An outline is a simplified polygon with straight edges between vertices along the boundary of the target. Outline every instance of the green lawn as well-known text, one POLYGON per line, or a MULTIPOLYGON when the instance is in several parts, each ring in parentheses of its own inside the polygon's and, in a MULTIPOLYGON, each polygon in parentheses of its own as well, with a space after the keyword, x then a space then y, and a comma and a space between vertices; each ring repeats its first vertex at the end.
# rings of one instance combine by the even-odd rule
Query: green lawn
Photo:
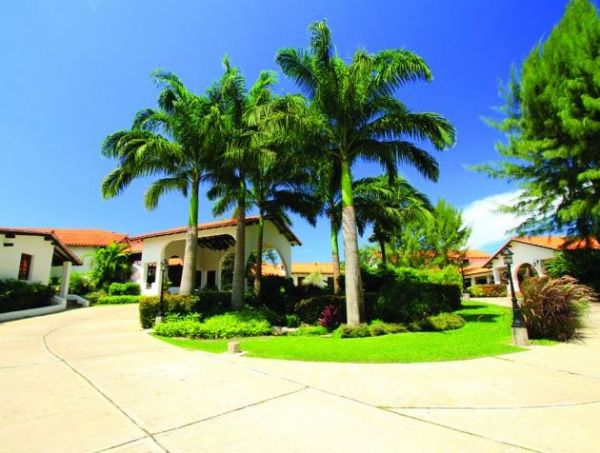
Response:
MULTIPOLYGON (((386 336, 351 339, 342 339, 323 337, 257 337, 240 339, 241 349, 251 357, 312 361, 351 362, 424 362, 466 359, 521 351, 523 349, 511 345, 511 311, 507 308, 472 300, 463 303, 464 308, 457 313, 464 317, 467 323, 462 329, 443 332, 405 333, 386 336)), ((166 342, 187 349, 199 350, 216 353, 225 352, 227 340, 197 340, 156 337, 166 342)))

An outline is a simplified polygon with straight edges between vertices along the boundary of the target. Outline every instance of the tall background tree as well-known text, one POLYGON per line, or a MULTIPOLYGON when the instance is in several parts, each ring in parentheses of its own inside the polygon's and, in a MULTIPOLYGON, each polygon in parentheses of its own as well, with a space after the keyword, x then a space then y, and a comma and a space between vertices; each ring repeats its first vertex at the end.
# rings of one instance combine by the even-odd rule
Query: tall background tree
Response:
POLYGON ((568 3, 564 16, 545 41, 536 45, 518 70, 513 72, 510 82, 502 91, 506 103, 500 110, 504 118, 498 121, 488 120, 489 124, 506 134, 508 141, 497 145, 497 149, 503 159, 496 163, 477 167, 491 176, 516 181, 523 190, 516 205, 504 207, 508 211, 527 216, 526 221, 518 228, 522 233, 534 233, 565 231, 571 236, 600 238, 600 153, 597 148, 600 141, 600 19, 593 3, 588 0, 572 0, 568 3))
POLYGON ((188 228, 186 235, 184 260, 180 288, 180 294, 190 294, 195 287, 199 190, 200 183, 206 175, 211 161, 220 142, 219 133, 224 127, 218 123, 219 115, 215 116, 213 107, 207 97, 199 96, 189 91, 177 76, 169 72, 155 71, 153 77, 160 89, 158 100, 158 109, 147 109, 139 111, 136 115, 131 129, 119 131, 108 136, 103 143, 102 152, 105 156, 116 159, 119 165, 102 182, 101 191, 104 198, 111 198, 121 193, 133 180, 144 177, 159 177, 150 186, 145 195, 145 204, 148 209, 155 209, 160 197, 169 192, 179 192, 189 198, 188 228))
POLYGON ((364 320, 355 210, 354 206, 352 168, 357 161, 364 159, 378 163, 386 169, 391 177, 395 176, 398 163, 409 163, 429 179, 436 180, 439 174, 437 163, 429 153, 407 140, 413 139, 429 141, 439 150, 454 144, 454 130, 448 121, 434 113, 413 113, 404 104, 394 97, 395 91, 409 81, 431 80, 431 73, 425 62, 412 52, 397 49, 385 50, 375 54, 370 54, 363 50, 356 51, 351 62, 347 63, 335 53, 330 31, 324 20, 310 25, 311 35, 309 49, 281 49, 277 55, 277 61, 283 72, 295 81, 309 98, 314 108, 323 115, 326 141, 321 152, 326 153, 340 170, 340 187, 343 209, 342 222, 345 257, 345 282, 348 324, 358 324, 364 320))

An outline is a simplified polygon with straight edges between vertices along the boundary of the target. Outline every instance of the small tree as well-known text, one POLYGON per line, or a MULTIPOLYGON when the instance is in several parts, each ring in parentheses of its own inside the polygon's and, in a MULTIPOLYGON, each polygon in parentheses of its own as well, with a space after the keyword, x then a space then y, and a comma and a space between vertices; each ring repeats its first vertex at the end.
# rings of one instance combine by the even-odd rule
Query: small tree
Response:
POLYGON ((108 285, 114 282, 125 282, 129 280, 131 276, 131 265, 129 255, 125 251, 127 244, 117 243, 113 243, 105 247, 101 247, 97 249, 92 256, 92 264, 91 281, 96 288, 102 288, 107 289, 108 285))
POLYGON ((488 124, 506 134, 509 142, 497 144, 497 150, 504 160, 494 163, 475 167, 494 177, 518 182, 522 191, 517 204, 505 207, 507 211, 526 216, 526 221, 519 226, 520 231, 533 234, 551 231, 566 231, 573 236, 600 238, 600 154, 597 147, 600 142, 600 80, 598 66, 600 55, 600 19, 594 5, 588 0, 571 0, 560 23, 553 29, 546 41, 535 46, 519 70, 514 70, 507 87, 501 91, 506 103, 500 110, 504 117, 501 121, 488 120, 488 124))

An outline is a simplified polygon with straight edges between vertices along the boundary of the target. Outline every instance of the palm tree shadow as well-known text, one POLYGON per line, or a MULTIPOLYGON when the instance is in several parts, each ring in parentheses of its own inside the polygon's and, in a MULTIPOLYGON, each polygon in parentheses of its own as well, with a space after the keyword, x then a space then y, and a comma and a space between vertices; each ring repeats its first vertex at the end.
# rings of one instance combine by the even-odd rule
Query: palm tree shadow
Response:
POLYGON ((465 321, 470 322, 481 322, 496 323, 498 318, 503 315, 495 314, 484 313, 482 314, 461 314, 461 316, 465 321))

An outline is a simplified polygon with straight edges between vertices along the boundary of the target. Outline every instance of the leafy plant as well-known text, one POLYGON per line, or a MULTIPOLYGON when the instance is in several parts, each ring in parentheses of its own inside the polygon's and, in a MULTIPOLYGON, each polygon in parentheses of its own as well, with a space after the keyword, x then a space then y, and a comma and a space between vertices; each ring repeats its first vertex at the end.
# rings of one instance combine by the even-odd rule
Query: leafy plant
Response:
POLYGON ((91 282, 94 288, 107 288, 113 282, 127 282, 131 276, 131 266, 129 254, 126 251, 128 245, 123 243, 112 243, 109 246, 97 248, 92 257, 92 263, 91 282))
POLYGON ((138 303, 141 296, 137 295, 109 295, 107 296, 99 297, 96 303, 100 305, 127 304, 138 303))
POLYGON ((45 306, 50 304, 52 298, 56 293, 52 287, 36 283, 30 283, 14 279, 5 279, 0 281, 0 313, 40 307, 45 306))
POLYGON ((371 336, 371 332, 367 324, 354 325, 342 324, 334 331, 333 336, 337 338, 360 338, 367 337, 371 336))
POLYGON ((321 336, 327 334, 328 332, 327 328, 320 326, 302 325, 295 330, 288 333, 287 335, 292 336, 321 336))
POLYGON ((598 302, 598 296, 591 288, 580 284, 573 277, 564 277, 553 279, 545 277, 533 277, 525 280, 522 289, 523 300, 521 306, 522 311, 530 338, 544 338, 565 341, 573 337, 576 333, 577 329, 583 326, 583 319, 588 303, 593 302, 598 302))
POLYGON ((342 315, 341 310, 339 306, 332 305, 328 305, 322 312, 319 320, 319 324, 324 327, 329 331, 332 331, 338 327, 342 322, 342 315))
POLYGON ((108 289, 108 294, 112 296, 123 295, 141 295, 141 289, 138 283, 134 282, 129 282, 121 283, 115 282, 111 283, 108 289))
POLYGON ((69 285, 69 293, 82 296, 93 291, 95 287, 92 282, 90 274, 88 273, 73 272, 71 275, 69 285))
POLYGON ((465 324, 465 320, 460 316, 456 314, 452 313, 441 313, 434 316, 430 316, 425 319, 420 324, 423 330, 428 331, 439 331, 452 330, 462 328, 465 324))
POLYGON ((468 294, 473 297, 507 297, 507 289, 506 285, 500 284, 483 284, 481 285, 473 285, 467 289, 468 294))

